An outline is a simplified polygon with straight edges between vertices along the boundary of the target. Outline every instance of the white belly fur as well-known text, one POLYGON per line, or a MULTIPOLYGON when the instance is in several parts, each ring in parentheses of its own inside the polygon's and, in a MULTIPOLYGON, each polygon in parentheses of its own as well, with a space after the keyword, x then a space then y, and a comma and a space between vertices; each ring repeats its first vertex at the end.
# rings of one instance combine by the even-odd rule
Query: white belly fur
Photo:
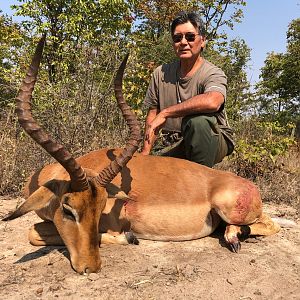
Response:
MULTIPOLYGON (((179 229, 178 234, 174 231, 174 228, 170 230, 170 234, 168 234, 168 230, 167 225, 161 232, 157 232, 157 227, 156 230, 151 230, 151 226, 142 226, 138 223, 132 222, 132 228, 133 233, 137 236, 137 238, 150 240, 163 241, 184 241, 198 239, 209 235, 214 232, 214 231, 219 224, 221 219, 213 210, 208 212, 206 218, 204 222, 199 218, 198 223, 196 219, 190 221, 194 223, 194 226, 189 226, 189 230, 181 234, 179 229)), ((185 225, 177 218, 177 224, 173 225, 179 228, 185 225)), ((186 220, 183 221, 186 223, 186 220)))

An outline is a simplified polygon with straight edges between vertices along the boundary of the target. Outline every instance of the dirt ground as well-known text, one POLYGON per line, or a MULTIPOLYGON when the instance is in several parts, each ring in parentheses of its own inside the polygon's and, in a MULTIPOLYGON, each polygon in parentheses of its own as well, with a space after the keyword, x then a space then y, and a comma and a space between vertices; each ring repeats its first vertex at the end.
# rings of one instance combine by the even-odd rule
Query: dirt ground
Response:
MULTIPOLYGON (((101 273, 86 276, 75 273, 70 266, 66 249, 62 247, 35 247, 29 244, 27 238, 27 229, 40 219, 33 213, 9 222, 0 222, 0 299, 165 299, 243 299, 247 300, 256 299, 300 299, 300 222, 294 209, 284 205, 279 206, 267 204, 264 209, 272 216, 281 216, 296 221, 298 225, 292 228, 284 228, 277 235, 261 238, 254 238, 242 243, 242 248, 239 254, 232 253, 225 247, 221 229, 213 236, 197 240, 185 242, 157 242, 141 240, 139 246, 133 246, 107 245, 100 248, 103 264, 101 273)), ((21 199, 10 199, 3 196, 0 200, 0 217, 4 216, 8 211, 13 209, 21 199)))

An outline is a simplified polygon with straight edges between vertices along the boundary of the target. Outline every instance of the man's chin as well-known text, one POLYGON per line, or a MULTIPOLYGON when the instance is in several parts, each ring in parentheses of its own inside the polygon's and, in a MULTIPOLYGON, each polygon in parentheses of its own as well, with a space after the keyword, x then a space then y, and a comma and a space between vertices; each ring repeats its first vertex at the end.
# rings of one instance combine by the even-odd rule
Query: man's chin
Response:
POLYGON ((189 59, 193 56, 189 53, 181 53, 177 56, 181 59, 189 59))

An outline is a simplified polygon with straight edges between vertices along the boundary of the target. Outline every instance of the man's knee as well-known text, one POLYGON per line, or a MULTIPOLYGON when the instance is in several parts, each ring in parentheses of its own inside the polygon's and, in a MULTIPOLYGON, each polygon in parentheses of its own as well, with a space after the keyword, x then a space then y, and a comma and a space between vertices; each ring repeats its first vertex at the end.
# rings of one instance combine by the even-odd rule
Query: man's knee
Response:
POLYGON ((217 121, 215 117, 203 116, 190 116, 184 118, 182 124, 182 133, 184 141, 185 147, 185 152, 186 158, 195 162, 211 167, 216 163, 222 160, 223 156, 220 152, 220 139, 223 138, 218 126, 217 121))
POLYGON ((190 116, 183 118, 182 123, 182 131, 183 135, 187 134, 188 132, 192 133, 196 133, 203 132, 211 133, 212 129, 212 126, 215 121, 215 119, 210 117, 204 116, 200 115, 202 116, 190 116))

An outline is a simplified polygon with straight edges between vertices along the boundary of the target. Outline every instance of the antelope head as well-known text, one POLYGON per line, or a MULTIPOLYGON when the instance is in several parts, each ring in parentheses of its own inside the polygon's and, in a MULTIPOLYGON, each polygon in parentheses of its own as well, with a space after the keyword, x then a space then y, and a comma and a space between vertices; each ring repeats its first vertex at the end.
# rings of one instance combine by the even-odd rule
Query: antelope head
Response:
POLYGON ((108 197, 106 187, 129 161, 137 149, 141 138, 139 124, 134 114, 126 103, 122 93, 122 79, 128 56, 124 59, 117 73, 114 84, 116 99, 128 126, 130 130, 130 137, 122 152, 104 169, 98 173, 91 170, 83 169, 66 149, 51 138, 37 123, 34 119, 31 112, 31 100, 34 87, 36 81, 45 41, 44 35, 38 44, 30 66, 20 88, 17 98, 17 106, 16 110, 19 122, 25 131, 33 140, 47 151, 65 170, 65 178, 53 178, 40 187, 18 208, 3 218, 4 221, 17 218, 33 210, 39 215, 47 216, 47 219, 52 220, 70 254, 70 258, 73 269, 80 273, 88 273, 100 271, 101 261, 99 251, 98 229, 100 216, 105 206, 108 197))

